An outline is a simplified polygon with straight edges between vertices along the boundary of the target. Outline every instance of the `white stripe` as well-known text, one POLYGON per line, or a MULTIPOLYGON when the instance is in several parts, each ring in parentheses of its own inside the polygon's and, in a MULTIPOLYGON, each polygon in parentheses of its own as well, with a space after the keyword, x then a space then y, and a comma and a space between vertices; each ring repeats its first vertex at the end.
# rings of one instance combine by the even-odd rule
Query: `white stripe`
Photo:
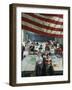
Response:
POLYGON ((36 15, 46 19, 50 19, 53 20, 58 21, 58 18, 60 18, 59 22, 63 22, 63 18, 62 18, 55 16, 45 16, 38 14, 34 14, 36 15))
POLYGON ((36 18, 33 18, 33 17, 26 14, 23 14, 23 18, 24 17, 28 19, 38 23, 43 25, 52 27, 57 28, 61 27, 60 28, 62 29, 63 27, 62 26, 64 25, 60 25, 56 24, 58 25, 51 23, 49 23, 45 21, 40 20, 36 18))
POLYGON ((51 19, 53 17, 51 16, 44 16, 40 14, 36 13, 34 15, 47 19, 51 19))
POLYGON ((47 30, 43 28, 41 28, 32 24, 29 23, 24 21, 23 23, 22 21, 22 25, 26 25, 27 26, 35 29, 41 31, 52 34, 55 34, 62 35, 61 31, 59 31, 47 30))

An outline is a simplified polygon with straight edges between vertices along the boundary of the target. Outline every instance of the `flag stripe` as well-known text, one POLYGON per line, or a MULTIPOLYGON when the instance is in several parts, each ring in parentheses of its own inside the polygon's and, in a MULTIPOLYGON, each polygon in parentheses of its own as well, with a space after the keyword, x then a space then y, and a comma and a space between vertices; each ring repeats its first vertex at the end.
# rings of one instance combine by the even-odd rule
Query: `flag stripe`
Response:
POLYGON ((22 29, 25 30, 26 30, 37 33, 37 34, 49 36, 54 37, 63 38, 63 35, 52 34, 40 31, 30 27, 23 25, 22 24, 22 29))
MULTIPOLYGON (((31 24, 31 27, 33 25, 39 27, 37 28, 42 28, 48 30, 61 31, 63 31, 63 29, 59 28, 49 27, 51 26, 45 26, 38 23, 32 21, 26 18, 22 18, 22 22, 23 20, 22 24, 24 24, 24 22, 29 22, 27 23, 31 24)), ((27 25, 27 24, 26 23, 26 25, 27 25)))
POLYGON ((61 14, 41 14, 39 15, 48 16, 57 16, 55 17, 63 18, 63 15, 61 14))
POLYGON ((46 14, 32 13, 22 13, 21 21, 21 25, 23 30, 26 30, 37 33, 38 34, 45 35, 53 37, 63 38, 63 15, 62 14, 58 15, 60 14, 46 14))
MULTIPOLYGON (((37 19, 38 18, 32 18, 34 17, 24 14, 23 14, 22 18, 26 18, 30 20, 39 24, 52 27, 59 28, 59 27, 62 28, 63 26, 63 25, 51 23, 37 19)), ((54 18, 53 17, 53 19, 54 19, 54 18)))
POLYGON ((27 25, 25 26, 31 27, 40 31, 46 32, 54 34, 62 34, 62 31, 58 31, 47 29, 49 30, 47 30, 43 28, 39 27, 27 22, 23 22, 22 26, 23 25, 27 25))
POLYGON ((22 17, 22 22, 23 20, 22 25, 24 21, 37 26, 41 28, 43 28, 47 30, 50 29, 50 30, 59 31, 63 31, 63 29, 61 28, 56 28, 48 26, 43 25, 45 24, 40 24, 28 19, 29 18, 26 18, 22 17))
POLYGON ((40 17, 43 17, 44 18, 53 20, 58 21, 59 18, 59 22, 63 22, 63 18, 61 18, 54 16, 44 16, 40 14, 34 14, 40 17))
POLYGON ((50 23, 58 24, 63 25, 63 22, 56 21, 51 19, 47 19, 42 17, 37 16, 37 15, 31 13, 29 14, 25 13, 28 15, 34 17, 32 18, 36 18, 43 21, 50 23))

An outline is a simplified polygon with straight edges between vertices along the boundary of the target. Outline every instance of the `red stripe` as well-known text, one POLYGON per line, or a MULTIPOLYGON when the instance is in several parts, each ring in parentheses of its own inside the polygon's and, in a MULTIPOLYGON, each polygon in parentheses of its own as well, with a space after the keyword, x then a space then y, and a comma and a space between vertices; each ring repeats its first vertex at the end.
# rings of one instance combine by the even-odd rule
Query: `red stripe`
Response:
POLYGON ((32 16, 34 18, 41 19, 39 20, 45 21, 49 23, 60 24, 58 25, 63 25, 63 22, 56 21, 51 19, 47 19, 33 14, 31 13, 27 14, 27 13, 25 14, 32 16))
POLYGON ((41 28, 43 28, 47 30, 51 30, 58 31, 62 31, 64 30, 60 28, 56 28, 48 26, 43 25, 33 21, 28 19, 29 18, 26 18, 22 17, 22 21, 28 22, 28 23, 32 24, 41 28))
POLYGON ((63 38, 63 35, 51 34, 40 31, 36 29, 32 28, 28 26, 22 25, 22 29, 26 30, 37 33, 38 34, 46 36, 54 37, 63 38))
POLYGON ((48 16, 53 16, 61 18, 63 18, 63 15, 61 14, 41 14, 39 15, 48 16))

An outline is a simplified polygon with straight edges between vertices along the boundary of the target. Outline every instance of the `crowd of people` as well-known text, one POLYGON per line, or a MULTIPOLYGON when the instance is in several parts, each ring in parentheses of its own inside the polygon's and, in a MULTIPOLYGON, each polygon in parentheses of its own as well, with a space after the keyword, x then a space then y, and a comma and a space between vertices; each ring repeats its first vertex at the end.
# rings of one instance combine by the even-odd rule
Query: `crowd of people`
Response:
POLYGON ((63 55, 63 45, 58 42, 50 40, 46 42, 37 42, 28 40, 27 42, 23 42, 22 45, 22 55, 21 53, 22 57, 22 61, 27 55, 36 55, 36 66, 35 70, 36 72, 36 76, 42 76, 49 75, 53 75, 54 73, 54 69, 53 68, 51 56, 54 55, 58 55, 56 56, 62 57, 63 55))

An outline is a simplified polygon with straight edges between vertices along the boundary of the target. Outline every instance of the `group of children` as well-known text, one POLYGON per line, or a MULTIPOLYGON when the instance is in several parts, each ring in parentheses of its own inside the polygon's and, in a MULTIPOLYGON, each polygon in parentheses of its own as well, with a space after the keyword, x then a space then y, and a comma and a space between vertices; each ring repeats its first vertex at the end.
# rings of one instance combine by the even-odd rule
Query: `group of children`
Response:
POLYGON ((55 41, 49 40, 51 41, 43 42, 38 42, 32 41, 28 41, 22 44, 22 61, 24 58, 25 57, 29 54, 30 55, 36 55, 36 69, 35 67, 36 76, 42 76, 49 75, 53 75, 54 73, 54 69, 53 69, 51 56, 54 55, 58 55, 62 57, 63 55, 63 45, 62 45, 55 41))

